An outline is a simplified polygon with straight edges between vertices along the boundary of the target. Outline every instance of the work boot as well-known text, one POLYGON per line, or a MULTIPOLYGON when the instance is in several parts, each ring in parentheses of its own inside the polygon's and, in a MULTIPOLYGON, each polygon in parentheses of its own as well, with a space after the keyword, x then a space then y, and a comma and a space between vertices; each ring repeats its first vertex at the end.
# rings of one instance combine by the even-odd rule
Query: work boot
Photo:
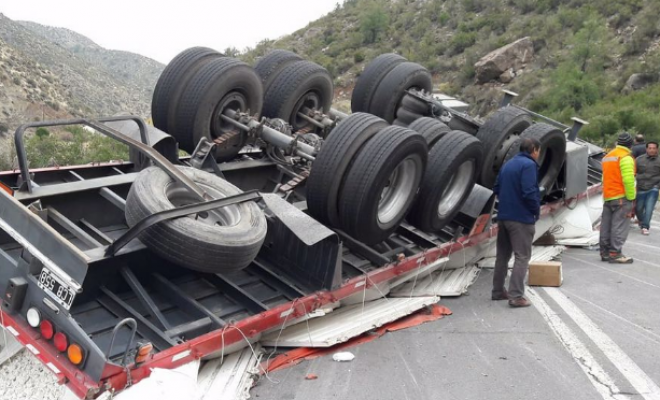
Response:
POLYGON ((616 264, 631 264, 633 263, 633 259, 632 257, 628 257, 620 253, 611 253, 609 257, 609 263, 616 264))
POLYGON ((497 295, 493 294, 491 298, 491 299, 495 301, 504 300, 508 300, 509 298, 508 293, 505 289, 502 294, 497 295))
POLYGON ((523 307, 527 307, 531 305, 531 302, 525 298, 523 297, 522 297, 514 299, 510 299, 508 303, 510 307, 519 308, 523 307))

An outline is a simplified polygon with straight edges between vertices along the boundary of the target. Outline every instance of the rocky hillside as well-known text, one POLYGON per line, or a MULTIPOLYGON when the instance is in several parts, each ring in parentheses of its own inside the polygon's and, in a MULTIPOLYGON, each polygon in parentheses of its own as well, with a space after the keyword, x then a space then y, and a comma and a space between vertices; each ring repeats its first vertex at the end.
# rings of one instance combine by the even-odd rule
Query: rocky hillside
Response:
POLYGON ((368 61, 384 52, 395 52, 427 67, 434 75, 436 89, 459 97, 471 104, 473 113, 484 116, 495 108, 501 96, 500 88, 519 92, 518 103, 566 122, 574 115, 589 119, 591 123, 584 133, 588 139, 608 144, 617 131, 626 130, 644 133, 660 139, 660 86, 658 80, 660 24, 657 17, 660 13, 660 2, 649 0, 623 0, 615 2, 608 0, 345 0, 333 12, 286 37, 262 42, 241 57, 250 62, 273 48, 292 50, 326 67, 335 78, 338 104, 346 106, 356 79, 368 61), (478 61, 493 51, 525 37, 532 54, 510 61, 511 68, 479 76, 478 61))
POLYGON ((13 21, 0 14, 0 134, 13 129, 19 124, 28 121, 76 116, 98 116, 127 112, 149 117, 151 95, 156 82, 164 66, 156 61, 131 53, 104 49, 85 37, 66 29, 48 27, 33 23, 13 21))

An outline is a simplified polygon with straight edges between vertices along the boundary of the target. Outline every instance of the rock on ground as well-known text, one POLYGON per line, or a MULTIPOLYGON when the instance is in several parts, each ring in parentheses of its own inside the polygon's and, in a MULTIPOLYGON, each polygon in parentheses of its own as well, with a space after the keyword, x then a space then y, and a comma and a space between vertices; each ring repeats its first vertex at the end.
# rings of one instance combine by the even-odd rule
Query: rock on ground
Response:
POLYGON ((475 65, 476 75, 476 79, 478 83, 485 83, 498 78, 503 77, 505 80, 510 77, 512 79, 515 75, 515 71, 522 68, 525 64, 530 63, 534 55, 534 48, 532 40, 528 37, 525 37, 491 52, 479 60, 475 65), (506 71, 509 75, 502 76, 506 71))
POLYGON ((645 87, 658 81, 659 77, 658 73, 635 73, 630 76, 626 83, 623 92, 629 92, 642 89, 645 87))

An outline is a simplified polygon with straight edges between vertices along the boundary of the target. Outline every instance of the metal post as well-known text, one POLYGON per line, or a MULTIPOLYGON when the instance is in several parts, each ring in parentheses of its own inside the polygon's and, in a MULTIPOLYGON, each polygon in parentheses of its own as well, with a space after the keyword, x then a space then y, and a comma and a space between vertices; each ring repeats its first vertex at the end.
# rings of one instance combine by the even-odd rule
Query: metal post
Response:
POLYGON ((577 139, 578 133, 581 128, 585 125, 586 125, 590 124, 586 121, 576 117, 572 117, 571 119, 572 119, 574 123, 568 136, 568 140, 571 141, 575 142, 577 139))
POLYGON ((500 108, 506 107, 507 106, 512 102, 515 97, 518 97, 518 94, 512 91, 506 90, 502 90, 504 94, 504 96, 500 104, 500 108))

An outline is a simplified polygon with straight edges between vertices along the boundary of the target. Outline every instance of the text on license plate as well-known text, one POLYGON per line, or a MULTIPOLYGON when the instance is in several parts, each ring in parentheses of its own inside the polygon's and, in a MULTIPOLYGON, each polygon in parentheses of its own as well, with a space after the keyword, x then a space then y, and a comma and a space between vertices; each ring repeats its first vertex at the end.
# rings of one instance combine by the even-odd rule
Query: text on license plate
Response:
POLYGON ((38 283, 41 288, 50 294, 63 306, 68 310, 69 310, 73 302, 75 296, 75 292, 67 286, 49 270, 47 268, 43 268, 40 274, 38 283))

